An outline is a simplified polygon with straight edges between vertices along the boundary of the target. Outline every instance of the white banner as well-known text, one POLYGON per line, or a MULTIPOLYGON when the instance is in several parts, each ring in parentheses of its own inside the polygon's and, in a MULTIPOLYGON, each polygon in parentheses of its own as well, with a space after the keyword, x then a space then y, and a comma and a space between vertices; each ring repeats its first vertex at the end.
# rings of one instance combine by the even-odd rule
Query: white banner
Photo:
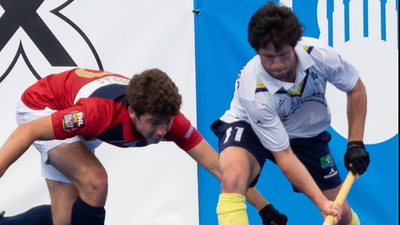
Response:
MULTIPOLYGON (((38 76, 43 76, 75 67, 102 69, 128 76, 141 72, 147 68, 158 68, 169 74, 178 86, 183 97, 183 106, 182 111, 196 126, 196 107, 195 78, 193 2, 184 0, 162 1, 158 0, 136 1, 66 1, 57 0, 40 2, 35 1, 14 0, 11 4, 0 4, 0 22, 4 23, 0 31, 0 101, 1 107, 0 146, 16 127, 15 114, 16 103, 24 90, 36 81, 38 76), (22 15, 27 15, 31 11, 30 18, 23 18, 24 24, 18 19, 22 15)), ((197 165, 186 153, 171 143, 163 143, 143 148, 120 149, 103 143, 95 152, 109 173, 109 193, 106 205, 106 224, 175 225, 184 225, 199 224, 198 212, 197 165)), ((44 179, 40 175, 40 158, 35 148, 31 147, 17 162, 13 164, 0 180, 0 210, 6 210, 6 216, 20 213, 34 206, 51 202, 44 179)))

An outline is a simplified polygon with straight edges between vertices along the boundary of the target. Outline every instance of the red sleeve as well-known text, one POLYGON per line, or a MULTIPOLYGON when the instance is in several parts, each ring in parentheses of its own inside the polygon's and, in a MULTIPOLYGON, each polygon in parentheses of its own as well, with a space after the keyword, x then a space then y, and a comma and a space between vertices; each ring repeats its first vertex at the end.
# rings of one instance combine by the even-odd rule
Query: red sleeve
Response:
POLYGON ((190 150, 203 140, 202 136, 198 131, 182 113, 179 113, 178 115, 173 118, 173 123, 171 128, 169 131, 165 136, 166 140, 175 142, 180 148, 186 151, 190 150))
POLYGON ((56 139, 66 139, 77 135, 81 135, 87 138, 92 138, 101 134, 105 131, 115 126, 118 121, 120 120, 113 118, 120 113, 115 112, 116 108, 114 101, 93 98, 79 100, 76 105, 62 110, 57 111, 51 115, 54 133, 56 139))

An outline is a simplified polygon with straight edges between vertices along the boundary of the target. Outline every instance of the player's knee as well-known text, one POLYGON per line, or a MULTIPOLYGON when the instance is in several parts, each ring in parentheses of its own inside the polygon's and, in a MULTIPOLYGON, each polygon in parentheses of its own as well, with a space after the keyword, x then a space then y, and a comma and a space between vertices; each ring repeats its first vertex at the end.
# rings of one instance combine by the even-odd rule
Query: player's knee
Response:
POLYGON ((92 196, 94 198, 101 199, 105 199, 107 194, 108 188, 108 180, 107 173, 103 170, 93 170, 86 173, 85 174, 85 178, 81 186, 80 190, 81 194, 82 192, 87 194, 86 195, 92 196))
POLYGON ((246 179, 246 178, 237 173, 233 171, 227 171, 223 173, 221 183, 221 187, 223 192, 234 193, 245 193, 247 180, 246 179))
POLYGON ((90 181, 91 188, 98 191, 99 192, 107 192, 108 186, 108 178, 106 173, 105 172, 102 172, 98 173, 94 173, 91 178, 90 181))

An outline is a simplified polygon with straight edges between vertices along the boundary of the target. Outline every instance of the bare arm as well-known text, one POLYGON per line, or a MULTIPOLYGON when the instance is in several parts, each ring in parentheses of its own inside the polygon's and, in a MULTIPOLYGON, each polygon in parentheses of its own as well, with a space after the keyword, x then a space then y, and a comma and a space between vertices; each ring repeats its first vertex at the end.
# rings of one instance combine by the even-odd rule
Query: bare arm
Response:
POLYGON ((348 129, 348 141, 346 153, 344 155, 344 163, 347 170, 351 170, 354 175, 356 179, 361 175, 365 173, 369 165, 370 161, 369 153, 366 150, 363 141, 364 130, 366 117, 367 105, 367 100, 366 89, 360 78, 357 82, 351 91, 347 92, 347 107, 348 129))
POLYGON ((278 165, 289 181, 295 186, 311 200, 319 209, 322 213, 324 217, 327 215, 332 215, 334 216, 339 215, 339 218, 334 218, 339 221, 341 214, 341 205, 339 209, 332 210, 332 206, 333 202, 329 201, 323 194, 305 167, 295 155, 289 146, 288 148, 282 151, 276 152, 272 152, 278 165))
MULTIPOLYGON (((213 175, 220 181, 221 179, 221 174, 219 168, 218 153, 211 147, 207 141, 203 139, 200 143, 193 148, 187 152, 197 163, 213 175)), ((258 211, 262 208, 269 203, 259 192, 256 188, 250 188, 247 192, 246 197, 247 201, 253 205, 258 211)))
POLYGON ((220 181, 221 179, 221 173, 219 169, 218 154, 204 138, 201 142, 187 152, 197 163, 213 175, 220 181))
POLYGON ((0 149, 0 177, 4 174, 8 167, 14 163, 30 146, 35 140, 45 140, 54 139, 54 134, 51 120, 50 115, 30 122, 19 125, 9 137, 4 144, 0 149))
POLYGON ((365 124, 366 115, 367 107, 367 99, 366 90, 363 83, 360 78, 357 83, 353 89, 347 93, 347 113, 349 128, 348 142, 353 141, 363 141, 364 128, 365 124))

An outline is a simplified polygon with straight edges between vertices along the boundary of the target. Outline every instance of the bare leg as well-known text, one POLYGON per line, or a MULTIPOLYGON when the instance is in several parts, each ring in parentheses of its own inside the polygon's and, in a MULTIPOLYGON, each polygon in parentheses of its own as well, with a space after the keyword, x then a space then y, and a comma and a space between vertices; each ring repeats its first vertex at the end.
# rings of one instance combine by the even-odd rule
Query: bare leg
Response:
POLYGON ((248 189, 250 183, 257 175, 260 170, 260 167, 254 156, 250 154, 247 150, 237 147, 228 147, 219 154, 219 163, 222 176, 221 177, 221 192, 218 203, 217 208, 218 219, 219 225, 249 225, 246 209, 246 200, 245 195, 248 189))
POLYGON ((78 192, 74 185, 72 184, 59 182, 50 180, 46 180, 48 188, 50 193, 52 209, 53 221, 54 225, 66 225, 70 224, 72 206, 78 196, 78 192))
POLYGON ((260 167, 257 161, 253 155, 246 150, 242 148, 236 147, 229 147, 222 151, 219 156, 219 162, 222 175, 221 181, 221 185, 222 193, 226 192, 229 193, 239 193, 245 195, 249 185, 258 174, 260 171, 260 167))
POLYGON ((53 166, 68 178, 73 184, 69 184, 53 181, 47 181, 51 196, 52 204, 54 204, 52 209, 54 224, 57 225, 66 225, 70 223, 72 205, 76 200, 78 195, 86 203, 91 207, 104 207, 106 201, 108 185, 106 172, 103 166, 95 156, 82 142, 78 141, 70 144, 62 144, 49 151, 49 160, 52 166, 53 166))

